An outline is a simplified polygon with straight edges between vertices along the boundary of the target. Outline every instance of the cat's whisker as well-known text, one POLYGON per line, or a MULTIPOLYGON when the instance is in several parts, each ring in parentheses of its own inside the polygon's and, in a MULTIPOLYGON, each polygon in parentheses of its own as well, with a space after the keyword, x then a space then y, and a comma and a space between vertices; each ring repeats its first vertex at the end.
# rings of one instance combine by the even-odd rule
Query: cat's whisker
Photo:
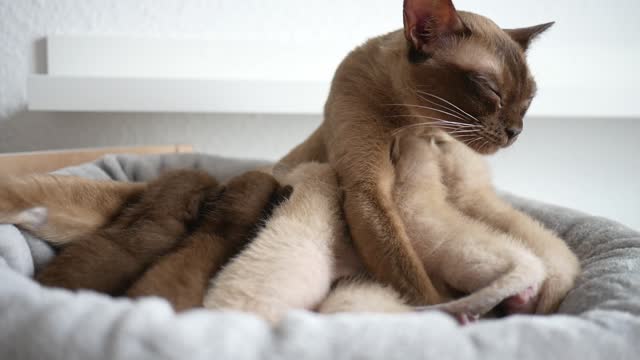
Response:
POLYGON ((459 130, 455 130, 451 132, 449 133, 451 134, 466 134, 464 133, 476 134, 478 133, 478 129, 464 129, 464 128, 459 130))
POLYGON ((456 114, 466 119, 462 119, 464 120, 470 120, 464 116, 466 115, 454 108, 445 104, 437 103, 418 93, 415 94, 420 98, 420 99, 445 110, 456 114))
POLYGON ((403 131, 416 128, 422 127, 426 127, 430 126, 438 128, 449 129, 454 129, 449 127, 445 125, 439 125, 438 123, 430 122, 422 122, 424 123, 409 124, 411 125, 404 126, 397 129, 393 131, 391 135, 394 136, 403 131))
POLYGON ((455 124, 450 124, 437 121, 424 121, 420 123, 425 125, 430 124, 435 126, 436 125, 441 128, 445 128, 454 130, 459 129, 466 129, 468 128, 463 128, 459 126, 453 125, 455 124))
POLYGON ((481 140, 485 139, 484 138, 484 137, 480 135, 478 135, 474 138, 472 139, 474 140, 470 140, 470 143, 481 140))
POLYGON ((485 140, 479 148, 483 152, 490 143, 490 141, 489 140, 485 140))
POLYGON ((478 137, 466 143, 467 146, 471 147, 471 145, 477 143, 482 140, 484 139, 482 137, 478 137))
POLYGON ((472 141, 470 140, 477 138, 473 136, 455 136, 454 138, 459 141, 461 142, 465 142, 466 143, 468 141, 472 141))
POLYGON ((423 109, 431 110, 447 115, 451 116, 460 120, 465 121, 465 118, 459 116, 453 113, 438 109, 431 107, 419 105, 409 104, 388 104, 386 105, 393 106, 402 106, 418 108, 423 109))
POLYGON ((482 126, 478 124, 461 123, 459 122, 451 121, 432 117, 423 115, 389 115, 386 117, 398 117, 417 118, 421 118, 433 120, 436 120, 442 123, 450 124, 461 127, 476 128, 481 128, 482 126))
POLYGON ((435 98, 448 104, 460 111, 471 119, 477 122, 481 122, 478 119, 462 109, 454 104, 438 96, 425 91, 417 90, 418 93, 435 98))
POLYGON ((415 124, 411 124, 404 126, 403 127, 415 125, 432 125, 435 127, 449 129, 453 130, 460 129, 462 129, 459 127, 454 125, 442 123, 435 121, 431 121, 429 122, 423 122, 415 124))
POLYGON ((478 137, 478 135, 476 134, 455 134, 451 136, 460 141, 469 141, 478 137))

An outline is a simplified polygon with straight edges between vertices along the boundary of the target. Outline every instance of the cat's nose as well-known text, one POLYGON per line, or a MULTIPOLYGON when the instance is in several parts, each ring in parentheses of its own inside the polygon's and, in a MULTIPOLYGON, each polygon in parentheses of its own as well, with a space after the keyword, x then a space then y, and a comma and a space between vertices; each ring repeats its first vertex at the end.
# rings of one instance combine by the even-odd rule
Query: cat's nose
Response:
POLYGON ((509 127, 505 129, 505 131, 508 137, 509 141, 510 141, 516 138, 522 131, 522 127, 509 127))

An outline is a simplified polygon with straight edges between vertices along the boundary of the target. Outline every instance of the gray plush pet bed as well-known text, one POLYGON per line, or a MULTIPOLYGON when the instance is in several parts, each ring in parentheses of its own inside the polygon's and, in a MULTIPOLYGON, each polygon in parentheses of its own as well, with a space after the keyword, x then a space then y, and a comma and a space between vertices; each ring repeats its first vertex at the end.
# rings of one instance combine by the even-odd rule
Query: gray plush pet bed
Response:
MULTIPOLYGON (((278 327, 272 328, 260 319, 248 314, 199 310, 176 315, 165 300, 151 298, 138 301, 111 298, 95 293, 42 288, 30 279, 35 269, 53 255, 48 246, 8 225, 0 226, 0 359, 259 359, 409 359, 413 358, 460 359, 640 359, 640 234, 609 220, 589 216, 570 210, 509 196, 512 203, 541 221, 564 238, 580 258, 584 271, 575 288, 562 304, 559 315, 547 317, 515 316, 499 320, 488 320, 462 328, 447 315, 436 313, 393 315, 373 314, 322 316, 303 311, 292 311, 278 327)), ((201 155, 183 154, 160 156, 109 156, 95 163, 68 169, 64 173, 94 178, 138 181, 151 179, 166 169, 184 167, 205 169, 222 180, 264 163, 256 161, 240 161, 201 155)))

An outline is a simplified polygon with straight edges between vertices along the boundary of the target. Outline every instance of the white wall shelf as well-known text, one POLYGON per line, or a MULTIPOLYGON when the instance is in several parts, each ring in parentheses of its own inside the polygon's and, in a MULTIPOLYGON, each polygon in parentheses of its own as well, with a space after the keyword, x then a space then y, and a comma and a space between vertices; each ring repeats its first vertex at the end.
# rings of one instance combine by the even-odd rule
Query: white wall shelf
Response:
POLYGON ((130 78, 73 77, 67 76, 40 76, 34 75, 29 78, 29 110, 38 111, 132 112, 256 113, 275 114, 320 114, 328 93, 328 84, 319 82, 298 82, 246 80, 241 81, 221 80, 130 78))
MULTIPOLYGON (((28 80, 28 109, 35 111, 135 112, 154 112, 320 114, 327 96, 333 71, 353 45, 339 43, 299 42, 288 40, 241 41, 226 39, 165 39, 118 37, 75 36, 54 36, 47 39, 47 74, 31 75, 28 80)), ((533 116, 600 117, 640 117, 640 107, 635 106, 640 89, 637 81, 609 76, 611 83, 606 92, 591 83, 562 76, 540 77, 539 79, 539 93, 529 113, 533 116)), ((543 75, 559 67, 548 56, 532 58, 532 68, 543 75)))

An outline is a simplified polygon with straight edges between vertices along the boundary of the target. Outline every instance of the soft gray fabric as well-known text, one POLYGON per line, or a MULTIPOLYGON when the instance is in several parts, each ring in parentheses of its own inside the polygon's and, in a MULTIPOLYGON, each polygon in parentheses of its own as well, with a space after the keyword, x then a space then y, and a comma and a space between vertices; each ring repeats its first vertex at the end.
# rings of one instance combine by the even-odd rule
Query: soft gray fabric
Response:
MULTIPOLYGON (((490 320, 466 327, 460 327, 448 316, 438 313, 394 315, 351 315, 322 316, 302 311, 294 311, 275 329, 251 315, 200 310, 176 315, 164 300, 150 298, 137 301, 115 299, 89 292, 74 293, 62 290, 43 288, 27 277, 52 254, 45 244, 26 237, 11 226, 0 226, 0 358, 5 359, 276 359, 399 359, 422 358, 453 359, 638 359, 640 355, 640 234, 611 221, 507 195, 513 204, 540 220, 563 237, 580 257, 584 270, 575 288, 560 307, 561 315, 548 317, 516 316, 500 320, 490 320)), ((63 173, 102 179, 147 180, 170 168, 183 167, 202 168, 223 179, 265 163, 257 161, 239 161, 201 155, 182 155, 160 156, 109 156, 93 164, 67 169, 63 173)))

